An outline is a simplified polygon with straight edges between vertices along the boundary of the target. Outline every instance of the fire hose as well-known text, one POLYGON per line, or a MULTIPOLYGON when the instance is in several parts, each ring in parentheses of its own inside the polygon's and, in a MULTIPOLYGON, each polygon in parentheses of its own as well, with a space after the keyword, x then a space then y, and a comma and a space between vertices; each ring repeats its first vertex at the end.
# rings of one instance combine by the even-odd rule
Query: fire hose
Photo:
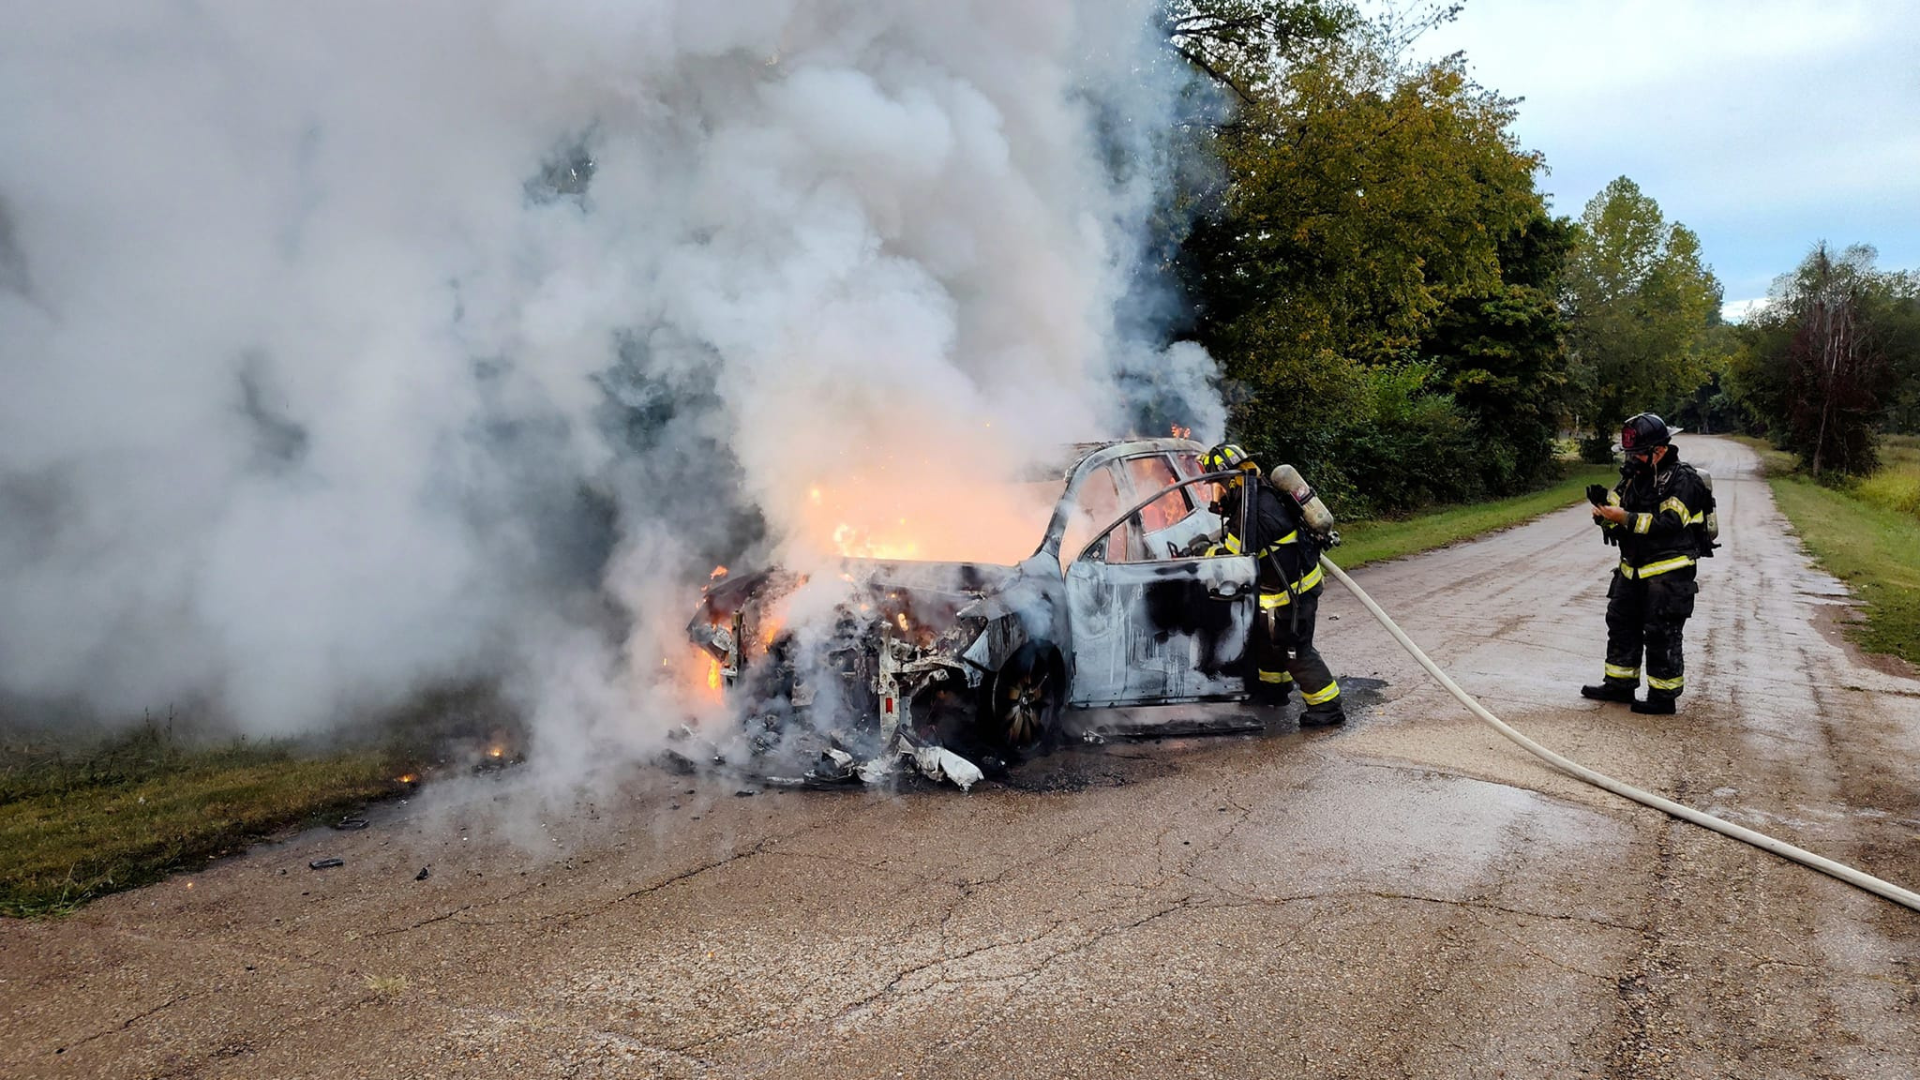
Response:
POLYGON ((1819 871, 1919 912, 1920 894, 1758 832, 1623 783, 1577 763, 1538 744, 1499 719, 1455 683, 1402 630, 1346 573, 1323 554, 1320 565, 1344 585, 1411 656, 1467 709, 1506 738, 1565 773, 1620 796, 1738 840, 1819 871))

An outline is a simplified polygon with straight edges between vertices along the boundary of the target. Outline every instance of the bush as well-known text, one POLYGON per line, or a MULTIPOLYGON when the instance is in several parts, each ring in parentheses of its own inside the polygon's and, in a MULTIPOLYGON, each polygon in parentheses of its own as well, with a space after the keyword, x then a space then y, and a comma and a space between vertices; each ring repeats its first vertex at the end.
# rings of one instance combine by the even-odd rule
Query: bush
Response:
POLYGON ((1615 460, 1611 435, 1589 435, 1581 438, 1579 445, 1580 461, 1590 464, 1612 464, 1615 460))
POLYGON ((1437 374, 1430 365, 1410 363, 1364 369, 1356 411, 1333 433, 1331 451, 1345 476, 1354 479, 1346 496, 1343 516, 1356 517, 1403 513, 1436 502, 1466 501, 1484 494, 1477 426, 1449 395, 1428 389, 1437 374))

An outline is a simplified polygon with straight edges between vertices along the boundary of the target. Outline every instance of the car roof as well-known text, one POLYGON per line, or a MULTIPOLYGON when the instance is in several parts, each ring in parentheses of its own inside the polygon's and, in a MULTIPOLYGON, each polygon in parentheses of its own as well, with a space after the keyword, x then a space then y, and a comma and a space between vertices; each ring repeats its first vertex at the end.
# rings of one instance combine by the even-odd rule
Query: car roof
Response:
POLYGON ((1077 452, 1063 472, 1065 477, 1118 460, 1149 453, 1189 453, 1197 456, 1205 453, 1207 447, 1190 439, 1163 437, 1161 438, 1114 440, 1105 442, 1076 444, 1073 448, 1077 452))

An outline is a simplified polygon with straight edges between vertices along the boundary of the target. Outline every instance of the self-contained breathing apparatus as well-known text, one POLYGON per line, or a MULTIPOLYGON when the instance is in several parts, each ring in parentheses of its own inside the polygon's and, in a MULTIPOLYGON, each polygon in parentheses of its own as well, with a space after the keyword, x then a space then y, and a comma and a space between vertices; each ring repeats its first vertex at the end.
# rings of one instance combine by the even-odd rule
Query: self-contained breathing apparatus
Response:
MULTIPOLYGON (((1289 464, 1281 464, 1266 474, 1240 446, 1223 443, 1209 451, 1202 460, 1202 466, 1209 472, 1239 470, 1247 475, 1239 482, 1247 486, 1242 495, 1242 508, 1250 521, 1255 509, 1253 485, 1263 485, 1277 495, 1281 503, 1289 507, 1316 549, 1323 550, 1339 545, 1340 539, 1334 517, 1301 474, 1289 464)), ((1289 573, 1279 558, 1279 544, 1272 544, 1264 551, 1254 553, 1264 561, 1268 561, 1274 577, 1283 583, 1290 600, 1289 620, 1297 630, 1299 608, 1298 599, 1302 593, 1301 578, 1289 573)), ((1230 532, 1234 525, 1224 520, 1226 514, 1217 502, 1211 509, 1223 519, 1223 528, 1230 532)))

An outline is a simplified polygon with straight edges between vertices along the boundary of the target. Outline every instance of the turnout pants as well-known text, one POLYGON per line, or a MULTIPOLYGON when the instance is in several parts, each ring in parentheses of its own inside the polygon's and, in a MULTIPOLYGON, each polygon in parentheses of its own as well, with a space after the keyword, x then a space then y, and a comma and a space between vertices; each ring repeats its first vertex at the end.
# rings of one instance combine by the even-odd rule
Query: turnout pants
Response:
POLYGON ((1683 626, 1693 611, 1697 591, 1696 570, 1690 567, 1649 578, 1629 579, 1616 570, 1609 589, 1606 622, 1608 629, 1605 674, 1607 684, 1637 688, 1640 680, 1643 653, 1649 699, 1676 699, 1684 689, 1683 626))
POLYGON ((1309 713, 1320 715, 1341 712, 1340 687, 1312 642, 1320 592, 1318 587, 1297 597, 1277 593, 1289 603, 1273 603, 1274 598, 1263 594, 1251 644, 1256 670, 1252 685, 1254 701, 1277 706, 1285 704, 1290 690, 1298 685, 1309 713))

